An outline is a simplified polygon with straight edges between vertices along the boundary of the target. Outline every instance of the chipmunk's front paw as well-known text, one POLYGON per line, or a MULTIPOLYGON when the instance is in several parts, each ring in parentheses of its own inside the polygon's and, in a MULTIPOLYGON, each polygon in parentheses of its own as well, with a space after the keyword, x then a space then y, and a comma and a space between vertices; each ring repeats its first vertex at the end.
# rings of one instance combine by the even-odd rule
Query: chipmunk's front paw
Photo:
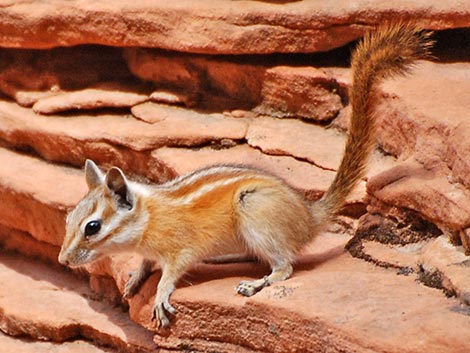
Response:
POLYGON ((123 294, 123 298, 125 299, 129 299, 133 297, 138 291, 140 287, 142 284, 143 280, 133 272, 130 272, 130 277, 127 282, 124 288, 123 294))
POLYGON ((146 280, 150 276, 152 272, 153 264, 154 264, 152 260, 144 259, 138 269, 129 273, 129 278, 126 284, 123 292, 123 296, 125 299, 129 299, 135 295, 146 280))
POLYGON ((153 311, 152 321, 155 320, 156 322, 157 328, 166 328, 170 326, 170 321, 166 315, 166 311, 173 315, 176 314, 176 309, 170 304, 168 300, 166 300, 162 302, 156 302, 154 306, 153 311))

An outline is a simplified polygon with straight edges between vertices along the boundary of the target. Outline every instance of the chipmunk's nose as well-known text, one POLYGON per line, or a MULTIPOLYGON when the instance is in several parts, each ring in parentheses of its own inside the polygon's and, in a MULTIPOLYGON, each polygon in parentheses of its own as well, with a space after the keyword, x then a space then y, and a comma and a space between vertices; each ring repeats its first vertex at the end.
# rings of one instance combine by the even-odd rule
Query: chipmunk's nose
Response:
POLYGON ((70 262, 69 261, 66 256, 65 251, 61 250, 58 257, 58 260, 60 264, 68 266, 70 262))

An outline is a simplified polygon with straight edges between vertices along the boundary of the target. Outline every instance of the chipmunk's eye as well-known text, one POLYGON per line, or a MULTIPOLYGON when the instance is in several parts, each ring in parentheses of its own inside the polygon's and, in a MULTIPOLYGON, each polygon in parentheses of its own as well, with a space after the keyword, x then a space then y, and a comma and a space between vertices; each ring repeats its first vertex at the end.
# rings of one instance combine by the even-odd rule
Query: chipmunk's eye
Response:
POLYGON ((93 220, 93 221, 88 222, 85 227, 85 237, 87 238, 96 234, 100 231, 101 227, 101 221, 97 220, 93 220))

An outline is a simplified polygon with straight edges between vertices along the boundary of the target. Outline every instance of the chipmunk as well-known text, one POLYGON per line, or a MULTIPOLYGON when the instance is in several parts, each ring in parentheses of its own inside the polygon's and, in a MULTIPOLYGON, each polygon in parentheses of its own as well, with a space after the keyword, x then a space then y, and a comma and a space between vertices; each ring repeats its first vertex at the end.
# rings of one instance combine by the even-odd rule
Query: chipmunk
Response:
POLYGON ((160 263, 162 271, 154 302, 153 315, 158 327, 167 327, 170 323, 166 313, 175 314, 176 310, 169 302, 178 280, 192 264, 210 256, 238 253, 248 253, 270 265, 272 272, 261 279, 242 281, 236 289, 241 295, 250 296, 267 286, 290 277, 293 271, 292 264, 296 255, 336 215, 359 180, 365 176, 365 168, 374 145, 374 109, 378 101, 376 94, 379 83, 385 78, 407 73, 416 60, 426 57, 432 44, 427 33, 407 24, 386 25, 364 36, 352 56, 353 85, 350 94, 352 109, 349 133, 343 158, 334 181, 320 200, 310 203, 279 178, 255 169, 239 166, 213 166, 201 169, 162 184, 150 185, 129 181, 119 168, 113 167, 104 174, 91 159, 85 162, 85 175, 89 192, 67 216, 65 237, 58 260, 64 265, 77 266, 99 259, 102 255, 125 251, 134 251, 141 254, 145 259, 126 284, 123 295, 126 299, 132 297, 150 274, 155 260, 160 263))

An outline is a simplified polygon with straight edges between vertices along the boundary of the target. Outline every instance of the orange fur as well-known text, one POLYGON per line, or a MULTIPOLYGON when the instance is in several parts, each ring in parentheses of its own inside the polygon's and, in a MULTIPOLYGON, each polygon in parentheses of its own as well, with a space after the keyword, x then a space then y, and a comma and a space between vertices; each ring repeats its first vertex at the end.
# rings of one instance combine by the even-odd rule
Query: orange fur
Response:
POLYGON ((238 252, 246 252, 268 263, 272 270, 271 274, 260 279, 242 282, 237 288, 238 293, 248 296, 275 282, 287 279, 292 273, 292 263, 297 252, 317 234, 338 211, 356 184, 364 175, 369 156, 374 145, 374 123, 373 114, 377 99, 376 94, 377 86, 384 77, 406 72, 416 59, 425 55, 430 44, 427 35, 408 25, 397 24, 388 26, 366 36, 353 55, 352 62, 354 75, 351 93, 352 114, 350 132, 346 145, 344 156, 335 179, 323 198, 311 205, 300 195, 278 178, 254 169, 232 166, 209 167, 178 178, 165 184, 149 186, 129 182, 118 168, 112 168, 104 175, 92 161, 87 161, 85 170, 86 178, 90 191, 68 216, 66 234, 59 258, 60 263, 76 266, 95 260, 102 255, 120 251, 138 251, 146 260, 125 286, 124 297, 131 297, 150 273, 152 261, 159 261, 162 268, 162 276, 159 282, 153 312, 159 326, 168 326, 170 322, 166 313, 176 313, 169 301, 176 282, 190 265, 207 257, 238 252))

